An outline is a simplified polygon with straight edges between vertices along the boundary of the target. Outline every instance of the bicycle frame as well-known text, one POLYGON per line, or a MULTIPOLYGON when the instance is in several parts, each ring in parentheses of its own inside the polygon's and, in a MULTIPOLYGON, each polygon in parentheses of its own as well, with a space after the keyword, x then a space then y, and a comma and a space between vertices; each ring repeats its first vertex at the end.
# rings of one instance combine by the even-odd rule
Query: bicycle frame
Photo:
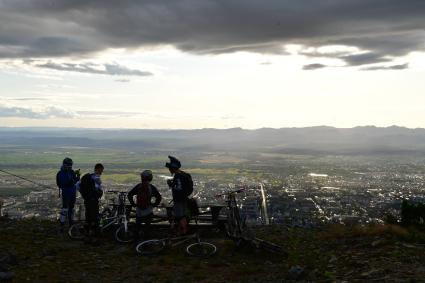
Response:
POLYGON ((236 239, 241 238, 244 230, 243 223, 240 214, 239 208, 237 204, 236 198, 236 194, 243 192, 245 189, 241 189, 217 195, 217 197, 226 196, 227 214, 227 219, 226 232, 229 237, 236 239))
POLYGON ((170 247, 174 247, 196 238, 199 242, 199 235, 196 233, 184 236, 172 237, 160 239, 159 240, 164 242, 166 246, 170 247))
POLYGON ((103 230, 107 228, 112 225, 117 224, 123 223, 125 224, 127 230, 128 221, 126 216, 125 214, 123 215, 118 215, 111 217, 107 217, 103 219, 101 219, 101 222, 108 222, 105 224, 101 224, 100 227, 103 230))
MULTIPOLYGON (((127 218, 125 203, 126 192, 119 192, 118 203, 117 205, 113 204, 114 207, 112 211, 113 211, 114 215, 111 217, 106 217, 101 219, 101 222, 106 222, 106 224, 102 224, 101 223, 100 228, 102 231, 112 225, 123 224, 125 228, 125 232, 129 231, 128 230, 128 224, 129 220, 127 218)), ((116 191, 108 191, 111 192, 118 192, 116 191)))
POLYGON ((246 227, 240 215, 239 207, 237 205, 236 198, 236 194, 245 190, 243 189, 238 190, 219 195, 219 196, 226 195, 227 197, 226 201, 228 210, 227 213, 227 235, 235 241, 238 245, 242 242, 246 241, 252 244, 257 248, 261 248, 266 250, 286 256, 289 256, 280 246, 275 244, 255 237, 255 236, 250 229, 246 227))

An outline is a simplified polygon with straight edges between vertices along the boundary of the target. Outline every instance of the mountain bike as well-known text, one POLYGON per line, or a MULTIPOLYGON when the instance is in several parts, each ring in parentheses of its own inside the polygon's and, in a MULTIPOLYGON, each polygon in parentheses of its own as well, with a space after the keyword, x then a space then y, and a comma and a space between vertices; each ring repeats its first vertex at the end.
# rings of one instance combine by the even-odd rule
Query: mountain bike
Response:
POLYGON ((217 252, 217 248, 214 244, 207 242, 201 241, 198 233, 193 233, 193 234, 181 236, 147 240, 140 243, 136 246, 136 251, 140 254, 145 256, 158 254, 167 248, 172 248, 189 241, 194 240, 195 242, 186 246, 185 252, 191 256, 204 258, 209 257, 213 255, 217 252))
MULTIPOLYGON (((129 211, 131 210, 131 206, 126 204, 126 197, 127 193, 118 191, 108 191, 108 193, 118 193, 118 204, 113 203, 111 206, 113 208, 111 209, 107 207, 100 213, 99 230, 102 232, 111 226, 120 226, 115 230, 114 236, 117 242, 123 243, 127 243, 132 242, 134 238, 132 231, 128 228, 129 216, 129 211)), ((71 239, 80 240, 86 238, 87 230, 83 222, 79 222, 74 224, 69 228, 68 233, 71 239)))
MULTIPOLYGON (((191 241, 195 241, 187 246, 186 247, 185 252, 190 256, 205 258, 212 256, 217 252, 217 248, 214 244, 207 242, 202 241, 199 234, 198 227, 198 219, 194 216, 196 232, 188 235, 178 236, 170 236, 165 238, 159 239, 153 239, 144 241, 140 243, 136 246, 136 251, 140 254, 145 256, 158 254, 167 248, 172 248, 182 244, 191 241)), ((171 212, 168 216, 171 224, 173 217, 171 212)))
POLYGON ((226 216, 225 229, 227 236, 233 240, 236 244, 238 246, 248 243, 252 245, 256 248, 262 249, 266 251, 282 255, 287 256, 287 254, 281 246, 265 240, 257 238, 254 234, 252 230, 247 227, 244 219, 242 219, 238 205, 237 206, 236 195, 245 191, 245 187, 234 191, 232 191, 217 195, 217 197, 226 196, 226 216))

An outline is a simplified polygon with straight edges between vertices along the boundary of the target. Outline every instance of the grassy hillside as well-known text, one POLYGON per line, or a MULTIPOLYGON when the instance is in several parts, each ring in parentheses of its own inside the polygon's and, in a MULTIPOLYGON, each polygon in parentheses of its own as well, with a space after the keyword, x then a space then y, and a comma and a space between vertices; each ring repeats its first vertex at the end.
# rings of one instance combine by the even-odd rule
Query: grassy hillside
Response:
POLYGON ((247 248, 236 250, 232 242, 223 238, 221 234, 209 233, 208 240, 214 242, 219 248, 219 254, 209 259, 190 258, 184 254, 183 247, 169 250, 158 256, 150 257, 142 257, 135 254, 134 245, 120 245, 113 242, 112 237, 106 234, 102 246, 95 247, 76 241, 72 241, 58 232, 56 223, 36 220, 14 221, 2 218, 0 222, 0 254, 7 252, 15 256, 17 261, 6 265, 0 263, 0 267, 14 273, 13 282, 207 282, 280 282, 284 280, 330 282, 354 281, 365 282, 424 282, 425 274, 425 249, 423 233, 404 229, 397 226, 378 226, 349 228, 340 226, 330 226, 321 230, 287 229, 280 226, 261 227, 256 230, 258 236, 281 244, 289 253, 289 258, 285 258, 247 248))

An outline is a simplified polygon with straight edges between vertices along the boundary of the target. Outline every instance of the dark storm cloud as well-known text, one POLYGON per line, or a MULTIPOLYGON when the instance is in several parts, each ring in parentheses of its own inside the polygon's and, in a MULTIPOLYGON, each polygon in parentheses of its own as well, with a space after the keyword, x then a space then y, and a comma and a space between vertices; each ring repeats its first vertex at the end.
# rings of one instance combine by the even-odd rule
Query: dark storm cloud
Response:
POLYGON ((387 58, 385 58, 385 55, 380 53, 371 52, 367 52, 367 53, 360 54, 350 55, 339 57, 339 58, 344 60, 348 65, 355 66, 367 64, 372 62, 374 63, 391 61, 391 59, 387 58))
POLYGON ((375 66, 363 68, 361 70, 369 71, 384 70, 403 70, 408 68, 409 66, 409 64, 407 63, 405 64, 394 65, 386 66, 375 66))
POLYGON ((109 75, 124 76, 151 76, 153 73, 138 70, 130 69, 124 66, 116 64, 102 64, 102 65, 90 63, 75 64, 73 63, 60 63, 48 62, 41 64, 35 64, 33 65, 39 68, 44 68, 63 71, 68 71, 84 73, 99 74, 109 75))
POLYGON ((314 70, 324 68, 328 66, 322 64, 316 63, 313 64, 304 65, 303 67, 303 70, 314 70))
POLYGON ((341 58, 349 65, 360 65, 387 61, 391 57, 401 56, 413 51, 424 51, 425 0, 347 0, 343 1, 337 0, 318 1, 314 0, 272 0, 268 1, 248 0, 180 0, 146 1, 126 0, 76 0, 72 1, 32 0, 0 0, 0 57, 4 58, 82 56, 109 48, 130 48, 160 46, 169 44, 184 51, 199 54, 209 54, 242 51, 281 54, 285 53, 284 44, 302 44, 309 47, 315 47, 333 44, 355 46, 364 51, 368 51, 370 56, 360 56, 354 57, 345 55, 341 58))

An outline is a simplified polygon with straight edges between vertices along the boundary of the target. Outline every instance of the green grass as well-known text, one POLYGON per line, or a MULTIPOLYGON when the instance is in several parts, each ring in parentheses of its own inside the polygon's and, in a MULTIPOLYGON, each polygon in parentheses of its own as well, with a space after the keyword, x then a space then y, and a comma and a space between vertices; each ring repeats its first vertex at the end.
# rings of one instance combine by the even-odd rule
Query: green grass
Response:
POLYGON ((136 254, 132 245, 121 245, 114 243, 109 234, 105 235, 101 246, 95 247, 76 241, 71 241, 68 237, 58 234, 56 223, 47 221, 29 220, 15 222, 0 218, 0 249, 15 250, 19 263, 11 269, 16 275, 15 282, 87 282, 92 281, 129 282, 249 282, 284 281, 291 266, 299 265, 305 269, 304 279, 308 281, 327 282, 349 280, 368 281, 360 276, 374 267, 385 267, 385 271, 392 279, 421 280, 425 275, 424 271, 409 272, 419 268, 425 259, 425 247, 411 243, 415 248, 403 248, 402 238, 394 230, 383 227, 365 227, 361 230, 330 227, 321 230, 285 229, 280 226, 259 227, 256 231, 257 236, 274 241, 284 247, 289 253, 288 259, 253 249, 248 246, 237 249, 232 241, 225 239, 224 235, 215 233, 204 233, 203 239, 215 243, 220 251, 216 256, 208 259, 196 259, 185 255, 183 246, 166 250, 160 256, 142 257, 136 254), (370 245, 378 238, 385 239, 385 243, 378 246, 370 245), (330 259, 335 257, 338 259, 329 264, 330 259), (409 262, 404 262, 404 258, 410 258, 409 262))

